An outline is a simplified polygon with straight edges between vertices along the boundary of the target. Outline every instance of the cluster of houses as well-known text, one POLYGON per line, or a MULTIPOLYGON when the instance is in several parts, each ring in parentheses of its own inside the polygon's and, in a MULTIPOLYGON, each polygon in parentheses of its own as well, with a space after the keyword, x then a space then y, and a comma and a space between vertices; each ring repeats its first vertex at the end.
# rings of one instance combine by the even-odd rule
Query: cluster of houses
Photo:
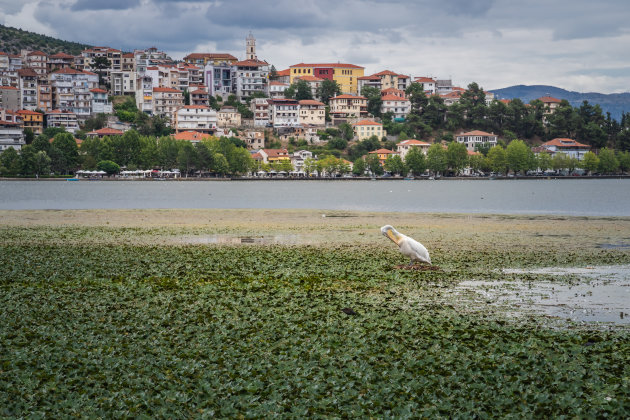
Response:
MULTIPOLYGON (((368 113, 368 99, 358 94, 367 86, 381 91, 381 113, 391 112, 396 121, 403 121, 412 109, 405 92, 412 82, 421 83, 427 95, 440 95, 448 105, 458 102, 465 89, 453 85, 451 80, 426 77, 413 77, 386 70, 370 75, 364 75, 364 67, 345 63, 298 63, 278 72, 256 55, 256 40, 251 33, 246 38, 245 60, 241 60, 228 53, 191 53, 178 62, 156 48, 126 52, 107 47, 92 47, 75 56, 63 53, 48 55, 40 51, 22 51, 19 55, 0 53, 0 151, 12 147, 19 150, 24 143, 24 129, 40 135, 45 127, 62 127, 74 134, 85 119, 100 113, 109 114, 113 112, 109 96, 128 96, 134 99, 139 110, 148 114, 165 117, 175 132, 175 139, 196 142, 207 136, 229 135, 232 128, 238 128, 252 153, 264 149, 265 130, 273 129, 280 139, 303 139, 312 144, 320 142, 319 132, 328 125, 351 124, 357 141, 374 136, 381 138, 387 135, 381 122, 368 113), (321 86, 325 80, 337 81, 342 93, 329 99, 330 122, 326 122, 326 107, 319 95, 321 86), (244 103, 247 98, 253 118, 244 119, 238 109, 232 106, 223 106, 217 111, 211 106, 219 97, 223 102, 232 95, 244 103), (310 87, 313 99, 298 100, 285 97, 285 91, 297 81, 303 81, 310 87), (185 94, 189 95, 189 104, 184 103, 185 94)), ((580 159, 589 147, 568 139, 556 139, 541 146, 551 153, 563 151, 580 159)), ((474 131, 457 135, 456 140, 466 145, 471 154, 479 143, 496 144, 497 136, 492 133, 474 131)), ((107 127, 87 134, 91 137, 122 134, 129 127, 111 117, 107 127)), ((415 140, 400 142, 397 151, 381 151, 379 157, 397 153, 404 157, 410 147, 419 147, 426 152, 429 143, 415 140)), ((552 112, 560 101, 554 98, 543 97, 547 112, 552 112)), ((488 91, 485 98, 489 103, 494 100, 494 95, 488 91)))

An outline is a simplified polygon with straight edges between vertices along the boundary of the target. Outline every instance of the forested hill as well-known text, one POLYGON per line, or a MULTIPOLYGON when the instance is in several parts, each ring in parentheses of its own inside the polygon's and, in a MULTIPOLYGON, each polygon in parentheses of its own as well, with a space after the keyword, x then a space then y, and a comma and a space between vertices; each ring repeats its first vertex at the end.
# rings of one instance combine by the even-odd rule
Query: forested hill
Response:
POLYGON ((630 93, 601 94, 592 92, 588 93, 583 93, 571 91, 552 86, 540 85, 534 85, 530 86, 522 85, 518 85, 500 89, 491 90, 500 99, 508 99, 519 98, 525 103, 544 96, 551 96, 560 99, 566 99, 573 107, 579 107, 585 99, 592 105, 599 104, 604 113, 610 112, 612 117, 620 122, 622 112, 630 112, 630 93))
POLYGON ((7 53, 19 54, 21 49, 39 50, 47 54, 52 54, 60 52, 64 52, 68 54, 77 55, 90 46, 85 44, 60 40, 52 37, 2 25, 0 25, 0 51, 7 53))

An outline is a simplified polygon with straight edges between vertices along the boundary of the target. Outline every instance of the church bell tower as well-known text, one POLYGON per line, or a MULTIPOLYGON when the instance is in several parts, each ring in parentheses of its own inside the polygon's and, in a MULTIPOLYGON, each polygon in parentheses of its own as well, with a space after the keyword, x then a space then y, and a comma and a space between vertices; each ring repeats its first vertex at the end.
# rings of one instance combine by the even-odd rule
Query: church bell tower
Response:
POLYGON ((246 38, 246 60, 257 60, 256 51, 256 40, 251 32, 250 32, 248 36, 246 38))

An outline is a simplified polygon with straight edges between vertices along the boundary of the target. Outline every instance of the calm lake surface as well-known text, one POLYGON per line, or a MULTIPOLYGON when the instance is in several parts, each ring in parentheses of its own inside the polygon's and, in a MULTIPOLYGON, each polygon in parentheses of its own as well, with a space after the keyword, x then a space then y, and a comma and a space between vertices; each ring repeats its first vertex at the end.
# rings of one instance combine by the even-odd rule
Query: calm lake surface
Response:
POLYGON ((592 216, 630 216, 630 179, 569 179, 565 180, 441 180, 337 181, 227 181, 223 182, 201 181, 122 181, 118 182, 98 181, 0 181, 0 209, 9 210, 44 209, 149 209, 170 208, 265 209, 269 208, 376 211, 471 213, 516 214, 546 214, 592 216))

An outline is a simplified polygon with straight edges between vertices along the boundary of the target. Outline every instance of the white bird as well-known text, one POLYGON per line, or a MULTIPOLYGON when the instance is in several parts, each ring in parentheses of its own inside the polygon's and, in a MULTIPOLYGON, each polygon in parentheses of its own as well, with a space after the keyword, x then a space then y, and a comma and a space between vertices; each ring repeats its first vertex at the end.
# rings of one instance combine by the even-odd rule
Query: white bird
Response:
POLYGON ((402 254, 410 258, 410 266, 416 261, 427 263, 431 266, 431 261, 428 250, 419 242, 405 235, 400 233, 390 225, 381 226, 381 233, 397 244, 402 254))

